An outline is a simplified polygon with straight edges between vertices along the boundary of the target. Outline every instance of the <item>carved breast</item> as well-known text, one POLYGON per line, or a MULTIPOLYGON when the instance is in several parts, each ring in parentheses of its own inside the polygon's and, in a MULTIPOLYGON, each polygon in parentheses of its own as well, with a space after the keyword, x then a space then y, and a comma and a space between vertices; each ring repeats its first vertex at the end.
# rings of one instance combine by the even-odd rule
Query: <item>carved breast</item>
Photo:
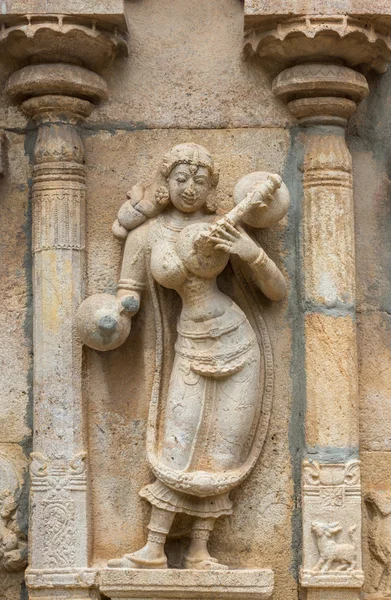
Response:
POLYGON ((178 290, 183 284, 187 277, 187 272, 183 264, 177 254, 175 247, 176 236, 168 236, 160 235, 155 237, 152 243, 151 258, 151 271, 154 278, 159 284, 166 288, 178 290))

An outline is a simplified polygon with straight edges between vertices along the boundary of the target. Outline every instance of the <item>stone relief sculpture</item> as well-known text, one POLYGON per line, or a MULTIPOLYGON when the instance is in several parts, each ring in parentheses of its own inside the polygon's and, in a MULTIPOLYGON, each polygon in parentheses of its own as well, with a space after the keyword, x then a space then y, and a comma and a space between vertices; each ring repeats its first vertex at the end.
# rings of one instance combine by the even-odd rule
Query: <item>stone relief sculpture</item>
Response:
POLYGON ((368 538, 369 550, 376 561, 380 566, 380 576, 378 580, 374 585, 375 590, 379 592, 383 595, 391 595, 391 493, 387 490, 372 490, 365 496, 366 505, 368 509, 369 519, 369 525, 368 538))
POLYGON ((357 560, 357 550, 356 545, 353 539, 353 535, 356 528, 354 525, 349 528, 349 535, 352 543, 341 543, 336 540, 337 535, 343 530, 339 522, 327 523, 317 521, 312 523, 311 529, 315 537, 320 558, 312 570, 316 571, 327 572, 332 570, 341 571, 352 571, 356 568, 357 560))
POLYGON ((117 295, 97 294, 84 301, 78 310, 78 329, 84 344, 98 350, 111 350, 123 343, 128 335, 144 294, 149 296, 153 310, 156 333, 156 358, 147 429, 147 458, 156 480, 139 492, 152 506, 146 545, 137 552, 109 561, 108 566, 115 568, 167 568, 164 545, 176 514, 184 513, 194 518, 183 567, 204 570, 227 569, 208 553, 208 539, 218 517, 231 514, 234 508, 228 494, 249 475, 259 456, 266 434, 273 384, 271 351, 266 328, 251 292, 254 283, 270 300, 279 301, 286 295, 286 283, 281 272, 243 226, 266 227, 280 220, 289 208, 289 192, 279 176, 260 172, 248 174, 238 182, 234 191, 235 206, 228 214, 219 217, 210 203, 210 196, 218 182, 218 169, 208 151, 198 144, 178 144, 165 156, 155 181, 147 188, 140 184, 132 188, 127 201, 120 209, 112 231, 118 238, 126 240, 117 295), (174 357, 172 363, 165 336, 168 327, 164 302, 164 288, 175 290, 182 300, 182 308, 178 316, 174 357), (238 303, 219 289, 215 279, 229 264, 241 290, 238 303), (166 373, 172 373, 166 384, 166 373))
POLYGON ((4 456, 0 456, 0 564, 0 571, 13 572, 22 571, 27 566, 27 545, 26 536, 19 525, 17 519, 17 512, 19 504, 18 500, 19 494, 19 483, 16 470, 12 462, 4 456))
POLYGON ((0 493, 0 569, 9 572, 14 572, 23 570, 27 564, 27 543, 24 535, 17 524, 16 515, 18 504, 15 497, 10 490, 7 489, 0 493))

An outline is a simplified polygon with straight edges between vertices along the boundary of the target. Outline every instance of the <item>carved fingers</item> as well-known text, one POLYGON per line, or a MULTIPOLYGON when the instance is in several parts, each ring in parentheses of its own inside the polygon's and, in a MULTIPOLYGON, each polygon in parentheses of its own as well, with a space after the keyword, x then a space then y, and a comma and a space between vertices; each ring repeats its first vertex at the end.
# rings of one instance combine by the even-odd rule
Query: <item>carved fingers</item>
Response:
POLYGON ((234 225, 230 219, 225 217, 216 223, 209 234, 209 241, 213 243, 215 248, 224 251, 228 253, 237 255, 245 261, 250 262, 255 261, 259 253, 259 248, 256 244, 240 225, 234 225))

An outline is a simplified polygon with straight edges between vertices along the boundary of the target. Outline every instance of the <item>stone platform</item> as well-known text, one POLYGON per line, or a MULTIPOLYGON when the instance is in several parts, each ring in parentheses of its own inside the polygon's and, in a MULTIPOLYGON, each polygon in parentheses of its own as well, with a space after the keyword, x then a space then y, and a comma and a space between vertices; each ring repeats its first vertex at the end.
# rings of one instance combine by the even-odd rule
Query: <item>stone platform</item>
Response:
POLYGON ((300 582, 303 587, 314 588, 325 588, 329 587, 338 588, 362 588, 364 581, 364 573, 362 570, 344 571, 336 571, 318 572, 302 569, 300 577, 300 582))
POLYGON ((146 598, 153 600, 168 600, 177 599, 198 600, 222 598, 226 600, 240 600, 248 598, 263 600, 270 598, 274 585, 274 575, 272 570, 268 569, 212 571, 169 569, 157 570, 147 569, 105 569, 100 572, 99 581, 99 590, 112 600, 124 599, 135 600, 146 598))

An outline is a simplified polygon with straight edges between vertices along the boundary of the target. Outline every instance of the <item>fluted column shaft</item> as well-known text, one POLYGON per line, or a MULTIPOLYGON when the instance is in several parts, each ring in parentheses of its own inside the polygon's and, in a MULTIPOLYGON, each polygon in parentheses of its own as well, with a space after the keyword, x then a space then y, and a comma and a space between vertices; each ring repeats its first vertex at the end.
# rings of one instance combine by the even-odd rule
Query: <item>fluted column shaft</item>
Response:
POLYGON ((351 156, 346 145, 343 128, 319 126, 308 130, 305 151, 303 181, 302 244, 305 312, 307 409, 306 414, 306 441, 308 454, 326 460, 329 452, 336 456, 340 451, 341 460, 358 456, 358 418, 357 365, 355 313, 355 265, 354 224, 351 156))
MULTIPOLYGON (((75 312, 84 295, 85 245, 85 176, 83 144, 76 127, 77 122, 89 114, 93 107, 88 101, 64 96, 43 96, 25 101, 22 108, 38 122, 38 134, 34 155, 32 196, 33 208, 33 247, 34 339, 34 449, 31 467, 31 488, 30 537, 34 542, 31 546, 28 576, 31 597, 40 597, 39 584, 41 570, 50 570, 57 574, 57 582, 65 586, 73 583, 73 569, 88 570, 88 544, 85 416, 82 409, 81 346, 75 334, 75 312)), ((87 589, 63 593, 73 599, 83 598, 87 593, 87 589)))

